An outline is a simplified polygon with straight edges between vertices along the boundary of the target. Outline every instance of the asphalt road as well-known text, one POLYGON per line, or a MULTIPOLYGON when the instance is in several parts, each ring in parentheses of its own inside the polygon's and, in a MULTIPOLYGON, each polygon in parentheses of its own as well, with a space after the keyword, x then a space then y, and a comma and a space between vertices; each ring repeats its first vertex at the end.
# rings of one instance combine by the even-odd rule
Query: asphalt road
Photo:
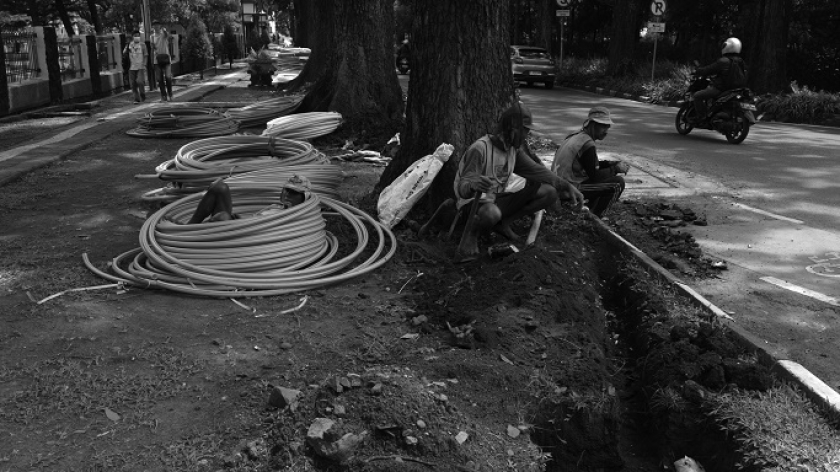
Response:
POLYGON ((708 219, 709 227, 686 227, 697 239, 705 254, 727 261, 730 268, 717 279, 695 282, 698 291, 730 314, 749 331, 763 339, 767 349, 778 358, 800 362, 835 389, 840 389, 840 208, 840 129, 823 127, 767 123, 756 124, 742 145, 730 145, 722 134, 706 130, 695 130, 687 136, 678 135, 673 124, 677 109, 563 88, 548 90, 537 87, 521 87, 521 98, 533 111, 535 124, 558 143, 581 126, 590 107, 601 104, 611 109, 614 124, 605 140, 598 143, 599 155, 626 160, 632 164, 624 199, 647 196, 686 205, 708 219))
POLYGON ((677 134, 674 125, 676 108, 663 107, 563 88, 547 90, 537 87, 522 87, 522 96, 545 126, 555 133, 571 132, 577 129, 591 106, 601 104, 610 108, 615 123, 603 145, 605 149, 619 149, 623 152, 640 155, 680 169, 705 175, 721 182, 732 190, 737 191, 743 199, 760 205, 763 210, 803 221, 811 227, 840 232, 840 129, 823 127, 760 123, 753 127, 743 144, 730 145, 721 134, 706 130, 695 130, 687 136, 677 134))

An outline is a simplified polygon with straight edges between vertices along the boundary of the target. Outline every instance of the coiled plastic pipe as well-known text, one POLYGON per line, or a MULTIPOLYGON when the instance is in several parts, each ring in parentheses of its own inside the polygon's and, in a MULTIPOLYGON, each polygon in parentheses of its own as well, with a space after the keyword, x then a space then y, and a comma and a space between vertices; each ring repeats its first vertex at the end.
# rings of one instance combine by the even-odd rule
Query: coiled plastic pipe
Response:
POLYGON ((140 231, 140 247, 117 256, 109 263, 113 274, 97 269, 84 253, 83 259, 88 269, 107 280, 145 288, 161 288, 194 295, 235 298, 278 295, 313 289, 341 282, 371 272, 392 258, 396 250, 396 239, 391 231, 369 215, 347 204, 312 194, 300 205, 268 214, 259 211, 278 201, 281 191, 277 186, 253 187, 230 182, 235 211, 244 218, 228 221, 185 225, 175 223, 187 221, 202 195, 190 195, 170 204, 147 219, 140 231), (355 248, 340 257, 337 238, 325 230, 321 207, 333 210, 328 216, 341 216, 353 227, 357 241, 355 248), (372 240, 367 227, 372 227, 376 240, 372 240), (366 250, 371 252, 364 260, 358 261, 366 250))
POLYGON ((241 128, 247 128, 265 125, 270 120, 291 114, 297 109, 302 100, 300 97, 280 97, 262 101, 244 107, 229 109, 224 115, 239 122, 241 128))
POLYGON ((148 192, 141 197, 145 201, 170 202, 185 195, 202 191, 217 178, 248 174, 247 181, 267 184, 283 182, 296 173, 311 180, 313 192, 326 196, 336 196, 335 190, 341 182, 343 174, 339 168, 330 164, 328 160, 308 143, 271 137, 247 135, 210 138, 194 141, 180 148, 173 159, 164 162, 156 167, 157 174, 148 176, 176 184, 148 192))
POLYGON ((342 114, 334 112, 312 112, 308 113, 293 114, 273 119, 267 123, 267 127, 262 134, 264 136, 274 136, 289 139, 311 139, 332 133, 342 122, 342 114))
POLYGON ((193 138, 225 135, 235 133, 239 128, 239 122, 215 110, 209 108, 193 107, 176 108, 172 107, 152 111, 137 120, 137 127, 128 131, 128 135, 141 138, 193 138))

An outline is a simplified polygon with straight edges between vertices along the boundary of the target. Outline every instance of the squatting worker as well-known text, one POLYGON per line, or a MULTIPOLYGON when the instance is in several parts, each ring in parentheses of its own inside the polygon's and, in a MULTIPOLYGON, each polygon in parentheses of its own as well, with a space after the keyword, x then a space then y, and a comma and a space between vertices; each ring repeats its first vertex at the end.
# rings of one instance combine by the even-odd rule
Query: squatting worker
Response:
POLYGON ((491 229, 512 240, 520 239, 509 226, 515 219, 549 207, 557 201, 558 196, 579 206, 582 202, 582 194, 567 181, 550 172, 546 167, 536 162, 521 149, 528 131, 523 125, 523 108, 517 103, 503 112, 498 122, 495 134, 483 136, 469 147, 460 161, 454 184, 455 193, 458 199, 458 209, 471 202, 478 195, 480 205, 477 210, 475 224, 467 227, 472 229, 464 234, 464 256, 478 255, 478 235, 491 229), (514 193, 505 192, 506 184, 514 171, 527 180, 523 189, 514 193))
POLYGON ((146 44, 141 39, 141 33, 136 30, 133 33, 133 39, 126 47, 123 53, 128 56, 130 64, 129 73, 129 81, 134 97, 134 103, 138 103, 145 100, 145 86, 146 66, 148 58, 148 52, 146 44))
MULTIPOLYGON (((193 215, 187 224, 193 224, 207 222, 225 221, 239 219, 238 215, 234 213, 230 189, 223 179, 219 178, 211 184, 199 203, 193 215)), ((269 215, 297 205, 304 202, 307 196, 311 191, 311 185, 308 178, 295 174, 284 184, 282 193, 279 202, 270 205, 254 214, 261 216, 269 215)))
POLYGON ((613 123, 608 109, 604 107, 595 107, 589 110, 587 119, 583 123, 582 129, 568 136, 555 154, 552 169, 558 176, 569 181, 581 191, 584 197, 589 203, 590 211, 601 218, 623 192, 625 185, 624 179, 619 174, 627 174, 630 165, 622 161, 600 161, 597 155, 595 141, 604 139, 613 123))
POLYGON ((164 26, 158 25, 157 31, 153 35, 152 40, 155 53, 155 66, 156 80, 160 89, 162 102, 172 101, 172 82, 171 59, 169 52, 170 34, 164 26))

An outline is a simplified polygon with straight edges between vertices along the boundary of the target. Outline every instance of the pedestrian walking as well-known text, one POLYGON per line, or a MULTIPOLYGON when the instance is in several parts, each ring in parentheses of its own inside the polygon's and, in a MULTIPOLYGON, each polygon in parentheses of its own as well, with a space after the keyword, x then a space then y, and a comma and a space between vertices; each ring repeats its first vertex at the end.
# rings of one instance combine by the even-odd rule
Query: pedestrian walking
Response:
POLYGON ((155 64, 156 80, 161 91, 162 102, 172 101, 172 82, 171 57, 169 50, 170 34, 164 26, 159 26, 154 34, 152 39, 155 52, 155 64))
POLYGON ((148 52, 146 44, 142 42, 140 32, 135 30, 133 33, 133 39, 126 47, 123 53, 128 56, 130 64, 129 73, 129 83, 134 96, 134 104, 145 101, 145 86, 146 66, 148 59, 148 52))

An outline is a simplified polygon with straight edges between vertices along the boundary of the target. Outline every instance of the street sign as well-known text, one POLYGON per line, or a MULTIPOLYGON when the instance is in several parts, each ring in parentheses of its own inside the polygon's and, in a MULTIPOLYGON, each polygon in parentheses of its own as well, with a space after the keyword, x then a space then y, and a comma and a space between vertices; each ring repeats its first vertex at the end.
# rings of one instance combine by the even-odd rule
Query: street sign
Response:
POLYGON ((665 23, 663 22, 649 22, 648 21, 647 26, 648 33, 664 33, 665 31, 665 23))
POLYGON ((653 0, 651 4, 651 10, 654 15, 659 16, 664 14, 666 10, 666 0, 653 0))
POLYGON ((556 16, 559 17, 569 17, 570 15, 570 10, 557 10, 556 12, 556 16))
POLYGON ((568 7, 570 3, 571 0, 556 0, 557 5, 562 8, 568 7))

